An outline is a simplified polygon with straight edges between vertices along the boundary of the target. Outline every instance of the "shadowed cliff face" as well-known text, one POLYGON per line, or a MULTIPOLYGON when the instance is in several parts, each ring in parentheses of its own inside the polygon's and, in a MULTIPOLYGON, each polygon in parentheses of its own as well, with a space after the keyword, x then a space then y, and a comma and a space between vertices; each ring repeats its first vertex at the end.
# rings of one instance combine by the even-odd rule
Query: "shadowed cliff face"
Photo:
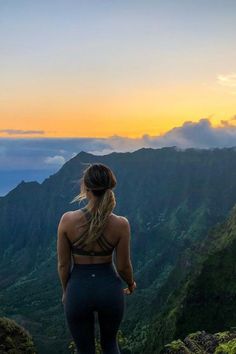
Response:
POLYGON ((190 334, 182 340, 178 339, 164 346, 163 350, 161 350, 160 354, 188 354, 192 353, 201 354, 231 354, 235 353, 236 345, 236 330, 232 331, 219 332, 214 334, 208 333, 205 331, 199 331, 190 334))
MULTIPOLYGON (((160 314, 154 315, 150 323, 149 330, 149 335, 143 352, 147 354, 151 352, 159 353, 165 344, 172 340, 176 340, 175 345, 179 345, 187 354, 189 349, 184 347, 183 339, 190 333, 203 330, 207 332, 214 333, 218 331, 227 331, 234 327, 236 322, 236 256, 236 205, 235 205, 224 222, 218 224, 210 230, 205 240, 198 243, 194 249, 188 254, 188 258, 192 260, 193 265, 192 270, 181 282, 179 287, 174 291, 170 291, 164 307, 160 314)), ((159 298, 162 293, 167 295, 166 284, 172 279, 171 274, 168 280, 159 293, 159 298)), ((177 274, 173 270, 172 274, 177 274)), ((232 342, 230 345, 236 345, 232 342)))
POLYGON ((198 259, 202 261, 195 276, 189 279, 189 285, 186 292, 186 295, 182 303, 182 311, 176 323, 176 336, 182 337, 190 331, 192 332, 202 328, 212 333, 221 330, 227 330, 236 324, 236 256, 236 207, 234 207, 226 221, 217 227, 209 236, 205 243, 208 243, 208 249, 207 254, 202 253, 198 259))
POLYGON ((32 338, 28 331, 26 331, 23 327, 19 326, 16 322, 3 316, 0 320, 0 353, 24 354, 36 354, 36 349, 33 342, 32 338))

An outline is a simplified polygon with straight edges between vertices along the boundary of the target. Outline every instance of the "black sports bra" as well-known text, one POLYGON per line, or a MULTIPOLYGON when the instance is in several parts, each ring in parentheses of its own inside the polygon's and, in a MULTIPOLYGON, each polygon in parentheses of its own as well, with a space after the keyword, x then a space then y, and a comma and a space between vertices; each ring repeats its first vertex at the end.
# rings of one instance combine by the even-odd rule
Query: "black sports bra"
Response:
MULTIPOLYGON (((74 243, 78 241, 78 239, 71 243, 71 250, 72 254, 80 255, 105 256, 112 255, 113 251, 115 247, 107 240, 103 234, 102 234, 99 239, 96 240, 99 245, 103 250, 101 251, 88 251, 84 249, 81 247, 75 246, 74 243)), ((80 209, 85 213, 86 218, 89 219, 89 212, 86 207, 80 209)))

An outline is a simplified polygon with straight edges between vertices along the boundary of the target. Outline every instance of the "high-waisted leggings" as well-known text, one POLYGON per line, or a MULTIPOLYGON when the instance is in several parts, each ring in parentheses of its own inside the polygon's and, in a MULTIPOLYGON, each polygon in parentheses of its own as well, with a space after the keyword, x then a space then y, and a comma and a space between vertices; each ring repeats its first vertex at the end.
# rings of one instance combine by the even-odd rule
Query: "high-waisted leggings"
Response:
POLYGON ((69 329, 74 341, 79 354, 95 354, 95 315, 94 311, 97 312, 100 331, 100 342, 103 354, 120 354, 119 346, 117 340, 117 333, 122 320, 125 308, 125 304, 122 281, 114 266, 113 262, 108 263, 86 264, 74 264, 67 283, 64 307, 66 319, 69 329))

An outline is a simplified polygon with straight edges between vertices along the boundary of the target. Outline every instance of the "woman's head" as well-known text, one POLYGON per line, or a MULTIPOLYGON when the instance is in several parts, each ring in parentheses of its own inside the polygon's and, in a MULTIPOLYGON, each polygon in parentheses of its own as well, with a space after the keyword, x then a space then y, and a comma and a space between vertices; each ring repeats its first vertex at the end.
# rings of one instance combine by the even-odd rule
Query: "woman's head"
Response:
POLYGON ((83 171, 83 175, 80 181, 80 186, 81 190, 79 195, 74 198, 71 203, 77 201, 79 202, 85 199, 89 199, 88 208, 92 216, 90 222, 90 226, 88 234, 86 238, 86 243, 90 243, 91 241, 95 241, 100 235, 102 233, 105 226, 108 218, 111 213, 116 206, 116 202, 114 193, 112 189, 116 186, 117 182, 114 174, 110 168, 106 165, 101 163, 88 164, 90 165, 83 171))
POLYGON ((109 167, 103 164, 100 164, 96 163, 91 165, 84 171, 83 181, 82 179, 83 186, 87 191, 91 191, 95 197, 99 197, 103 196, 106 192, 112 189, 116 186, 116 179, 113 173, 109 167))

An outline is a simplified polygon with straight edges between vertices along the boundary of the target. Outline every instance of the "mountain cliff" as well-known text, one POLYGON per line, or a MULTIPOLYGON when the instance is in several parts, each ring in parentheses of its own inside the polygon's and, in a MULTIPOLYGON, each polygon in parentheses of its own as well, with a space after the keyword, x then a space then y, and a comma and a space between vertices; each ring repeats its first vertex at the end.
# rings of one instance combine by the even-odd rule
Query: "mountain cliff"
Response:
POLYGON ((172 280, 174 275, 178 274, 177 270, 180 266, 180 262, 177 263, 168 280, 159 293, 159 298, 153 301, 152 307, 156 306, 162 302, 163 294, 168 294, 159 314, 154 314, 149 324, 149 333, 146 339, 146 345, 143 349, 143 353, 159 353, 165 344, 172 340, 176 340, 180 342, 190 333, 203 330, 211 333, 223 331, 228 331, 236 325, 236 261, 236 204, 230 212, 227 219, 223 222, 216 225, 210 229, 207 236, 203 241, 199 242, 191 252, 183 252, 182 257, 186 259, 191 260, 192 268, 191 272, 180 277, 179 286, 175 289, 171 291, 167 285, 172 280), (169 291, 165 289, 166 285, 169 291))
MULTIPOLYGON (((144 148, 131 153, 114 153, 103 156, 96 156, 82 151, 69 161, 55 174, 50 176, 41 183, 23 181, 4 197, 0 198, 0 294, 1 300, 0 315, 14 318, 26 323, 30 332, 35 336, 35 342, 41 353, 66 353, 70 336, 65 324, 61 299, 61 293, 56 264, 56 236, 57 226, 61 216, 66 210, 74 210, 84 205, 70 204, 74 196, 80 192, 78 182, 86 163, 103 162, 113 169, 118 181, 115 191, 117 202, 114 212, 119 215, 124 215, 129 219, 131 227, 131 254, 138 290, 131 296, 126 298, 127 310, 122 325, 122 331, 129 337, 130 349, 134 353, 140 353, 139 349, 147 341, 156 348, 155 337, 158 342, 159 332, 155 332, 161 318, 167 320, 163 313, 169 314, 166 308, 167 299, 184 287, 188 275, 192 274, 197 264, 203 261, 195 255, 203 253, 207 245, 203 242, 208 238, 209 231, 225 219, 236 202, 236 150, 232 148, 205 150, 188 149, 183 151, 173 148, 156 149, 144 148)), ((190 332, 184 316, 183 325, 179 325, 180 333, 190 332)), ((171 334, 178 333, 169 329, 171 334)), ((164 338, 173 339, 165 334, 164 338)), ((171 321, 171 327, 176 322, 171 321)))

